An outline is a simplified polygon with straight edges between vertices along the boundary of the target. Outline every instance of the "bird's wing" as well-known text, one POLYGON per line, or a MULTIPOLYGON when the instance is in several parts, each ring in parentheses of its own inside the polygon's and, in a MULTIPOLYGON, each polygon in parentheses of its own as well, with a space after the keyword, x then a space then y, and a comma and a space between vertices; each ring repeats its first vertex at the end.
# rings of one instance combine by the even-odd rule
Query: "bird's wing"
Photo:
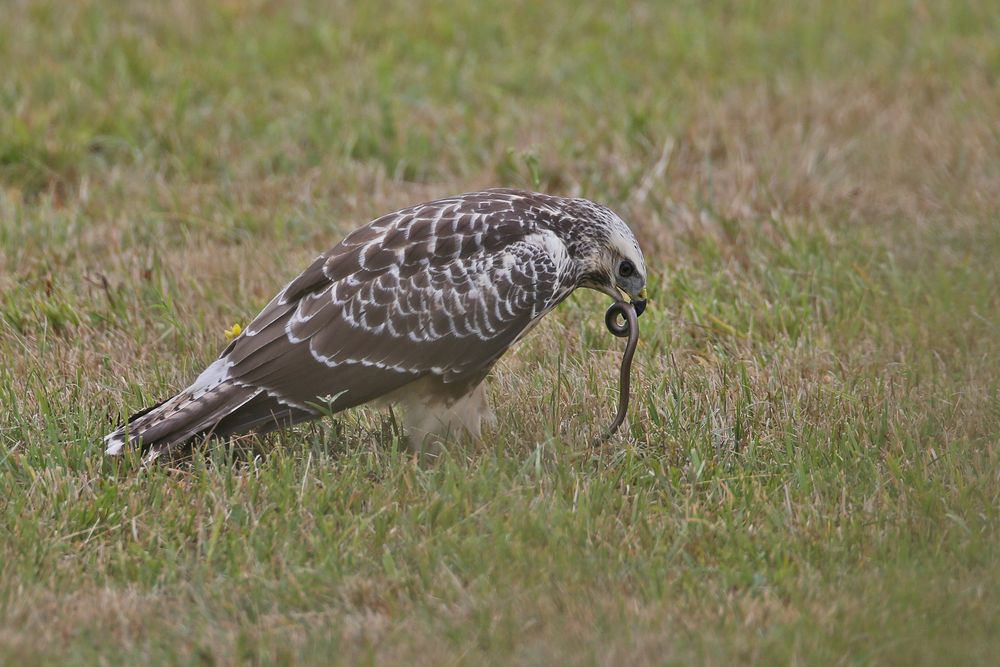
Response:
POLYGON ((515 205, 499 206, 491 198, 478 202, 444 200, 387 216, 359 229, 315 262, 280 293, 223 353, 227 379, 239 385, 260 388, 287 405, 305 409, 319 397, 335 397, 328 407, 335 411, 370 401, 430 373, 450 383, 483 374, 534 322, 564 298, 574 287, 567 276, 565 248, 555 235, 529 223, 515 205))

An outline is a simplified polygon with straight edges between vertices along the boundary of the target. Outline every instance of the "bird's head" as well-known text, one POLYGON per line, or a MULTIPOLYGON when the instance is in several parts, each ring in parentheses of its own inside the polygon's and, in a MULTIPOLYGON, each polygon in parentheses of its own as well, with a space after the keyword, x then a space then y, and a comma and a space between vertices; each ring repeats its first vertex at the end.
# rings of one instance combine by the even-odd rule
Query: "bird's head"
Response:
POLYGON ((573 230, 577 235, 577 257, 582 266, 581 276, 578 286, 590 288, 607 294, 616 300, 634 304, 637 315, 641 315, 646 307, 648 297, 646 288, 647 272, 643 255, 634 234, 621 218, 605 206, 586 200, 573 200, 579 219, 573 230))

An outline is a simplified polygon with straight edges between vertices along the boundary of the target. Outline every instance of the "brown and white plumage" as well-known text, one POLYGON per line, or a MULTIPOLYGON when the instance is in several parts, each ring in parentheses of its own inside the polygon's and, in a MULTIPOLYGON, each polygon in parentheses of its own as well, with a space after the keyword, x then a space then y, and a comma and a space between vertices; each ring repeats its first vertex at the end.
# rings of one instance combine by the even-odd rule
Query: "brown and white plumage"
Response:
POLYGON ((612 211, 593 202, 514 190, 495 189, 438 200, 388 214, 354 231, 288 284, 188 388, 157 406, 132 416, 127 424, 105 437, 108 454, 121 454, 126 444, 140 442, 150 458, 207 433, 225 437, 251 431, 261 432, 380 399, 401 402, 407 407, 407 431, 413 443, 461 429, 476 435, 489 413, 481 383, 497 359, 547 313, 579 286, 595 288, 619 299, 643 300, 646 272, 641 252, 631 231, 612 211))

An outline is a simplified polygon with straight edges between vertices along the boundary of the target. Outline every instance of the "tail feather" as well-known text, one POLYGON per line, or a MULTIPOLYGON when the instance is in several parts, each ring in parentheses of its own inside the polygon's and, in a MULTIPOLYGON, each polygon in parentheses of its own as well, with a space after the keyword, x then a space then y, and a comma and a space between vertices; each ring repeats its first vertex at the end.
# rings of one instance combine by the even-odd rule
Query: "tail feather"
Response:
POLYGON ((127 446, 140 446, 148 462, 178 446, 208 435, 228 437, 250 431, 263 432, 314 417, 316 413, 281 403, 261 388, 238 383, 229 378, 227 363, 222 358, 208 367, 191 386, 167 400, 133 414, 122 427, 105 436, 106 454, 121 455, 127 446))
POLYGON ((105 437, 106 454, 119 456, 127 445, 139 445, 149 458, 154 458, 174 447, 188 442, 197 437, 209 433, 215 425, 260 393, 260 389, 242 387, 231 383, 222 383, 199 395, 188 389, 156 406, 133 415, 125 425, 105 437))
POLYGON ((104 437, 105 451, 112 456, 122 454, 127 446, 139 446, 148 461, 200 437, 211 435, 226 438, 251 431, 265 433, 279 427, 314 418, 318 413, 304 408, 291 406, 278 400, 261 387, 234 381, 229 374, 230 363, 224 357, 215 361, 185 390, 167 400, 133 414, 124 425, 104 437))

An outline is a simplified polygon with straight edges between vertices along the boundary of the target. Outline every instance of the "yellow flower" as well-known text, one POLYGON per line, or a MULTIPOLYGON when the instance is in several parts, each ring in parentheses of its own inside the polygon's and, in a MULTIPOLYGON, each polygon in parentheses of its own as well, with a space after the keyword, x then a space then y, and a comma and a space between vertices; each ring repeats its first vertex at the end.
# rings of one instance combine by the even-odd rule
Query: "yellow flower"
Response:
POLYGON ((224 331, 225 339, 226 337, 227 342, 230 342, 240 335, 242 331, 242 327, 239 323, 235 323, 231 328, 224 331))

